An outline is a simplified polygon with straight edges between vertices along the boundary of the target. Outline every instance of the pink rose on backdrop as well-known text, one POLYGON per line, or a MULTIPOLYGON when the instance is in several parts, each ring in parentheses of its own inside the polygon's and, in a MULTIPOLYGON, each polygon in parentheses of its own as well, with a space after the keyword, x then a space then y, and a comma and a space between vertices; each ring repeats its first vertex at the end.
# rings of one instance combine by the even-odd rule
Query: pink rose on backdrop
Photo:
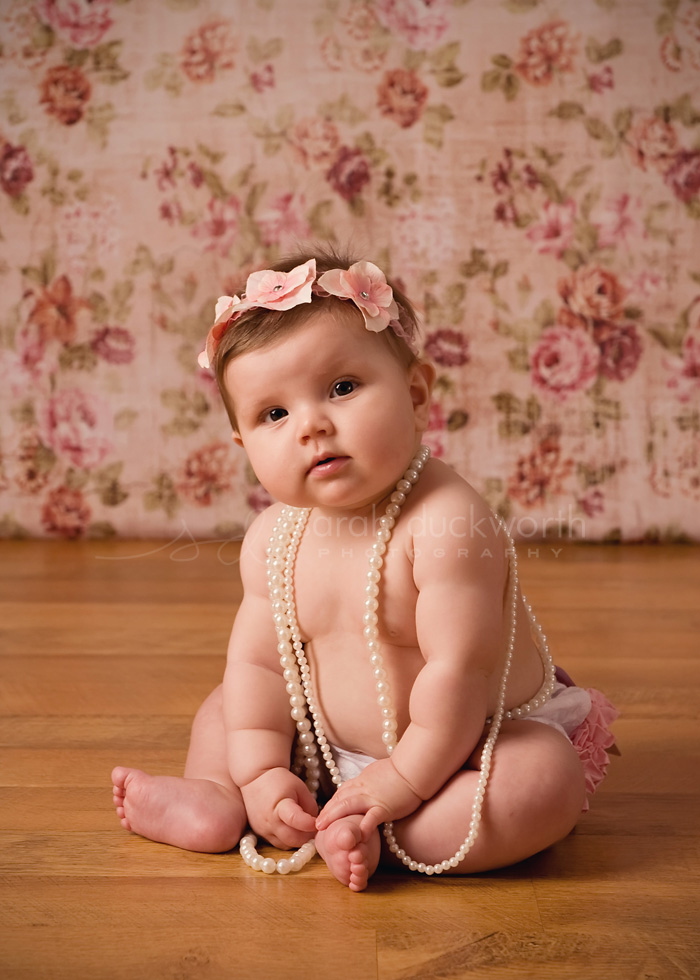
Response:
POLYGON ((69 126, 75 124, 81 120, 91 96, 92 88, 90 81, 79 67, 59 65, 48 69, 40 85, 40 104, 44 106, 47 114, 55 117, 61 124, 69 126))
POLYGON ((694 332, 688 332, 684 339, 680 357, 666 357, 665 366, 672 373, 668 381, 668 387, 675 391, 680 401, 686 402, 692 398, 700 396, 700 320, 694 332))
POLYGON ((79 469, 93 469, 103 460, 112 448, 111 438, 113 423, 108 406, 99 399, 78 389, 64 389, 50 397, 39 413, 42 440, 60 457, 79 469))
POLYGON ((61 39, 67 41, 78 48, 96 47, 113 23, 111 15, 112 0, 38 0, 34 7, 41 20, 52 28, 61 39))
POLYGON ((133 362, 135 351, 135 338, 127 329, 120 327, 106 326, 94 334, 91 343, 92 350, 100 357, 109 363, 116 364, 127 364, 133 362))
POLYGON ((105 266, 113 255, 120 237, 119 209, 115 199, 110 198, 98 205, 89 205, 79 202, 66 207, 61 212, 58 233, 62 255, 66 258, 72 272, 76 277, 85 274, 86 270, 96 264, 105 266))
POLYGON ((565 480, 570 474, 573 468, 573 460, 569 458, 562 459, 560 442, 558 432, 554 431, 540 437, 532 451, 520 457, 517 462, 516 469, 508 481, 508 496, 528 507, 538 506, 545 502, 549 494, 556 494, 561 492, 565 480))
POLYGON ((81 536, 84 532, 91 517, 91 511, 81 491, 64 486, 51 490, 42 509, 41 520, 47 533, 59 535, 66 538, 73 539, 81 536))
POLYGON ((589 517, 594 517, 603 513, 605 508, 605 499, 601 490, 596 487, 591 487, 578 499, 578 503, 584 513, 589 517))
POLYGON ((594 325, 593 337, 600 350, 600 357, 599 368, 600 375, 611 380, 623 381, 628 379, 636 369, 642 353, 642 344, 636 327, 632 324, 621 325, 611 322, 599 322, 594 325))
POLYGON ((383 79, 378 88, 378 106, 381 114, 393 120, 402 128, 408 128, 419 120, 428 97, 428 89, 414 72, 402 68, 398 68, 386 72, 383 79))
POLYGON ((469 342, 466 336, 457 330, 449 328, 444 328, 431 332, 428 336, 424 348, 426 355, 437 364, 450 367, 462 366, 470 360, 469 349, 469 342))
POLYGON ((42 343, 55 340, 68 345, 75 340, 78 328, 78 321, 82 311, 89 308, 88 301, 75 295, 70 279, 65 275, 59 275, 49 286, 42 288, 28 316, 28 325, 36 331, 42 343))
POLYGON ((44 446, 36 433, 31 433, 21 438, 15 457, 15 471, 13 475, 14 481, 18 488, 24 493, 32 495, 39 493, 47 485, 55 458, 51 452, 44 446))
POLYGON ((610 761, 606 750, 614 744, 615 738, 609 728, 620 713, 602 693, 594 689, 587 689, 591 699, 591 710, 585 721, 572 733, 572 742, 581 760, 584 769, 587 794, 592 794, 603 779, 610 761))
POLYGON ((415 50, 428 50, 436 46, 444 36, 450 25, 447 15, 451 5, 450 0, 378 0, 375 9, 377 18, 390 32, 397 35, 415 50))
POLYGON ((272 498, 262 485, 258 484, 254 489, 249 492, 246 499, 249 506, 254 513, 260 513, 267 508, 274 502, 272 498))
POLYGON ((596 73, 592 73, 587 76, 590 90, 600 95, 605 89, 614 89, 614 74, 611 65, 605 65, 601 71, 596 73))
POLYGON ((553 326, 544 330, 530 357, 530 366, 533 385, 543 393, 554 396, 562 400, 574 393, 587 390, 593 385, 597 377, 600 359, 600 350, 586 330, 561 326, 553 326))
POLYGON ((17 198, 21 196, 30 182, 34 179, 34 169, 30 158, 24 146, 15 146, 5 141, 0 150, 0 186, 7 195, 13 198, 17 198))
POLYGON ((274 88, 276 83, 274 66, 270 63, 267 63, 258 71, 250 73, 250 82, 255 91, 260 94, 266 90, 274 88))
POLYGON ((678 148, 678 136, 673 126, 658 116, 643 118, 631 128, 627 135, 627 143, 633 162, 644 171, 651 169, 664 173, 673 159, 678 148))
POLYGON ((428 426, 421 437, 421 442, 430 448, 432 455, 436 458, 443 458, 445 454, 445 439, 447 428, 447 420, 442 407, 438 401, 431 401, 428 426))
POLYGON ((370 2, 356 2, 350 4, 341 15, 341 20, 348 36, 359 41, 368 41, 377 27, 377 17, 370 2))
POLYGON ((550 200, 546 201, 542 210, 539 222, 530 226, 526 234, 527 238, 534 243, 536 250, 541 253, 552 253, 559 258, 572 245, 574 237, 574 221, 576 213, 576 202, 570 199, 562 204, 557 204, 550 200))
POLYGON ((298 121, 291 133, 291 142, 294 152, 306 167, 316 166, 321 167, 327 167, 334 161, 337 155, 340 143, 339 131, 333 122, 319 117, 308 117, 298 121))
POLYGON ((700 150, 682 150, 675 157, 665 175, 665 180, 679 200, 686 204, 690 203, 700 192, 700 150))
POLYGON ((54 344, 48 347, 38 332, 30 327, 22 327, 16 333, 14 351, 4 350, 0 359, 0 382, 13 393, 15 397, 25 397, 28 389, 38 389, 48 384, 51 377, 58 369, 58 350, 54 344))
POLYGON ((278 245, 285 241, 296 239, 302 240, 310 236, 310 229, 303 217, 292 193, 286 193, 278 196, 272 200, 268 206, 259 210, 257 217, 257 221, 263 244, 267 246, 278 245))
POLYGON ((559 281, 558 290, 567 307, 572 313, 586 321, 614 319, 621 314, 626 292, 615 275, 602 267, 595 265, 593 266, 582 266, 570 276, 559 281))
POLYGON ((642 203, 640 198, 636 198, 633 202, 629 194, 624 193, 617 197, 609 200, 595 223, 598 233, 598 246, 602 248, 622 245, 629 246, 631 239, 646 237, 646 232, 630 211, 631 205, 634 204, 635 211, 639 211, 642 203))
POLYGON ((528 83, 538 86, 550 84, 556 75, 574 71, 574 58, 578 50, 577 39, 570 37, 569 26, 564 20, 554 20, 531 30, 521 40, 520 51, 515 64, 515 69, 528 83))
POLYGON ((352 201, 370 181, 371 177, 369 162, 361 150, 342 146, 333 165, 328 171, 326 177, 333 189, 347 201, 352 201))
POLYGON ((177 489, 187 500, 201 507, 211 506, 215 499, 224 492, 232 488, 237 470, 237 466, 228 443, 215 441, 191 453, 184 462, 181 468, 177 482, 177 489))
POLYGON ((207 207, 209 217, 195 225, 192 230, 192 235, 196 238, 206 239, 204 248, 208 251, 215 251, 225 259, 238 236, 238 228, 241 205, 236 196, 232 195, 226 201, 218 198, 210 198, 207 207))
POLYGON ((237 43, 230 23, 220 18, 201 25, 187 36, 183 45, 181 56, 181 66, 185 74, 194 82, 212 82, 220 71, 233 69, 235 65, 234 56, 237 49, 237 43))

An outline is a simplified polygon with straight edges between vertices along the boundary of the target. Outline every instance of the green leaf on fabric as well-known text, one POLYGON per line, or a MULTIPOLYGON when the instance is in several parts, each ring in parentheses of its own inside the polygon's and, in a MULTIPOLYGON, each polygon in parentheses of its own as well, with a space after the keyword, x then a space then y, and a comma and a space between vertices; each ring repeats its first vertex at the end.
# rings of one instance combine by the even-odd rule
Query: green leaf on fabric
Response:
POLYGON ((502 71, 499 69, 493 69, 483 73, 481 77, 481 89, 486 92, 491 92, 496 90, 500 87, 502 75, 502 71))
POLYGON ((234 118, 246 113, 246 107, 241 103, 235 102, 237 103, 219 103, 212 111, 212 115, 227 118, 234 118))
POLYGON ((585 115, 584 107, 580 103, 573 101, 562 101, 556 107, 549 111, 548 115, 565 120, 575 119, 585 115))
POLYGON ((86 536, 92 540, 104 540, 116 537, 116 530, 110 522, 107 521, 91 522, 86 529, 86 536))
POLYGON ((455 60, 461 49, 461 42, 456 41, 447 44, 431 53, 429 59, 431 66, 431 72, 440 86, 445 87, 452 87, 460 83, 464 77, 463 73, 456 67, 455 60))
POLYGON ((516 74, 509 72, 503 76, 501 87, 507 101, 513 101, 516 97, 520 88, 520 80, 516 74))
POLYGON ((429 106, 425 109, 423 117, 424 121, 424 141, 437 148, 443 147, 444 137, 444 127, 447 122, 454 120, 455 116, 450 107, 444 104, 429 106))
POLYGON ((333 223, 330 220, 333 212, 334 202, 327 199, 318 202, 308 213, 307 218, 311 232, 317 239, 322 240, 335 241, 336 235, 333 223))
POLYGON ((284 42, 282 38, 273 38, 265 42, 261 42, 256 37, 251 37, 248 42, 247 49, 248 58, 254 64, 271 61, 282 53, 284 46, 284 42))
POLYGON ((98 361, 97 355, 89 344, 74 344, 70 345, 64 345, 61 349, 59 355, 59 365, 63 371, 71 369, 85 371, 91 371, 96 368, 98 361))
POLYGON ((614 38, 605 44, 601 44, 593 38, 589 38, 586 44, 586 53, 588 60, 594 64, 599 64, 621 54, 623 50, 623 42, 618 38, 614 38))
POLYGON ((613 133, 604 121, 596 117, 587 116, 584 120, 584 126, 590 137, 596 140, 614 141, 615 138, 613 133))
POLYGON ((526 13, 536 8, 541 4, 542 0, 505 0, 504 6, 510 11, 514 13, 526 13))
POLYGON ((489 264, 485 257, 487 253, 482 248, 471 247, 471 257, 469 261, 460 264, 459 270, 460 274, 467 278, 472 278, 482 273, 489 271, 489 264))
POLYGON ((319 114, 324 118, 354 126, 367 119, 367 114, 359 109, 351 100, 347 93, 343 93, 340 98, 332 102, 322 103, 319 109, 319 114))
POLYGON ((450 413, 447 420, 447 430, 452 432, 464 428, 468 423, 469 419, 469 415, 466 411, 459 409, 450 413))

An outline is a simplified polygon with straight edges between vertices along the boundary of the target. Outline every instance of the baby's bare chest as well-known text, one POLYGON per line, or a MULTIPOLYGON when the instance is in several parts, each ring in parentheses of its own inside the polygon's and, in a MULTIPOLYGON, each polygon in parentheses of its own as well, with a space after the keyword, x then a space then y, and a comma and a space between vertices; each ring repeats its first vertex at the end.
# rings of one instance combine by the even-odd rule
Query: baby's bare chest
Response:
POLYGON ((343 634, 349 642, 356 636, 358 644, 364 645, 364 615, 368 612, 377 612, 379 633, 383 641, 393 645, 414 647, 417 643, 415 619, 417 592, 412 575, 412 566, 400 541, 390 543, 379 572, 379 582, 372 582, 369 577, 372 538, 327 538, 309 534, 302 542, 297 557, 294 574, 294 588, 298 622, 305 641, 319 641, 325 636, 343 634))

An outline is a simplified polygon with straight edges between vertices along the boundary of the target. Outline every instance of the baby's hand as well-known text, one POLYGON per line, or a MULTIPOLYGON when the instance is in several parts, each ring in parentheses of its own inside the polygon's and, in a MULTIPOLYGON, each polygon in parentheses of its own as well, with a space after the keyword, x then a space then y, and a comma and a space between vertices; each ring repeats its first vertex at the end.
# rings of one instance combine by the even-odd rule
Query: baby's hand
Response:
POLYGON ((315 835, 315 818, 318 812, 316 801, 302 781, 288 770, 277 768, 267 771, 241 789, 250 825, 254 832, 276 847, 286 849, 299 847, 315 835))
POLYGON ((316 822, 316 827, 319 831, 327 828, 334 821, 353 814, 362 815, 360 827, 365 841, 379 824, 406 816, 414 811, 423 801, 396 770, 389 759, 383 759, 371 764, 358 776, 343 784, 321 811, 316 822))

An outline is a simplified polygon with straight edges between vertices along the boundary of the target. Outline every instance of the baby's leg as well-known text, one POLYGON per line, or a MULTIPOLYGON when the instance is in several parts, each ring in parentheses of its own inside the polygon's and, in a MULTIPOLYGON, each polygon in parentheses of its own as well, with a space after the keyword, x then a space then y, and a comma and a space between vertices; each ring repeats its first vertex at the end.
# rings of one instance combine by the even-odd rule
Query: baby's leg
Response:
POLYGON ((202 703, 193 723, 190 745, 183 778, 150 775, 137 769, 116 766, 112 773, 114 800, 118 815, 125 828, 150 839, 190 850, 216 853, 230 850, 238 843, 246 824, 245 808, 240 792, 231 779, 227 763, 221 686, 202 703))
MULTIPOLYGON (((586 796, 583 770, 577 754, 568 739, 550 727, 536 722, 520 721, 505 723, 496 744, 477 840, 463 861, 448 873, 474 873, 511 865, 535 854, 567 836, 576 824, 586 796)), ((479 775, 478 771, 466 769, 457 773, 438 794, 408 817, 395 823, 395 833, 399 846, 418 862, 436 864, 453 856, 467 836, 479 775)), ((469 761, 470 765, 479 766, 481 745, 469 761)), ((388 854, 388 862, 395 865, 398 859, 388 854)))
POLYGON ((361 816, 352 815, 335 821, 325 830, 316 833, 315 843, 318 850, 332 874, 342 883, 354 891, 360 891, 365 889, 371 876, 377 868, 381 850, 381 842, 378 829, 375 829, 367 842, 363 842, 360 827, 361 816))

